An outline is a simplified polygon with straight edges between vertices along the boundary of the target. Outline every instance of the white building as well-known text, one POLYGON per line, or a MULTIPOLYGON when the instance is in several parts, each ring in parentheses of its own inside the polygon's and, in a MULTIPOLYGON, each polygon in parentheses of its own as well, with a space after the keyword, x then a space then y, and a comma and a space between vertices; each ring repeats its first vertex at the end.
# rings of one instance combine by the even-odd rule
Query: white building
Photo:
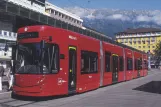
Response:
POLYGON ((69 24, 71 24, 78 27, 82 27, 83 20, 80 17, 65 10, 52 4, 48 2, 45 2, 45 0, 44 1, 44 3, 40 2, 40 0, 35 0, 33 3, 32 0, 7 0, 5 1, 11 2, 17 5, 19 5, 25 8, 27 8, 34 11, 38 12, 51 17, 56 19, 59 20, 63 21, 69 24))
POLYGON ((73 25, 78 27, 82 27, 83 20, 78 16, 67 11, 52 4, 48 2, 45 3, 46 11, 48 14, 50 16, 54 18, 65 22, 73 25))
MULTIPOLYGON (((8 0, 6 1, 11 2, 17 5, 21 5, 23 7, 30 9, 34 11, 39 12, 43 14, 45 14, 45 3, 40 2, 39 0, 35 0, 33 3, 32 0, 8 0)), ((46 0, 44 0, 44 1, 45 1, 46 0)))

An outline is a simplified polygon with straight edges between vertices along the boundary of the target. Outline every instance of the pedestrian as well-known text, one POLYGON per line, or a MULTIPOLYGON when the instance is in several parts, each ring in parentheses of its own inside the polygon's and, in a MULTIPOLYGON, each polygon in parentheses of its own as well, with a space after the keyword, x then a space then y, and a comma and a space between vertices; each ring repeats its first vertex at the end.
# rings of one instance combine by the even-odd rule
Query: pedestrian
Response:
POLYGON ((2 91, 2 78, 4 74, 4 68, 2 64, 2 62, 0 62, 0 91, 2 91))
POLYGON ((12 66, 10 61, 7 68, 7 73, 8 83, 9 85, 8 90, 11 90, 11 88, 13 84, 13 79, 12 66))

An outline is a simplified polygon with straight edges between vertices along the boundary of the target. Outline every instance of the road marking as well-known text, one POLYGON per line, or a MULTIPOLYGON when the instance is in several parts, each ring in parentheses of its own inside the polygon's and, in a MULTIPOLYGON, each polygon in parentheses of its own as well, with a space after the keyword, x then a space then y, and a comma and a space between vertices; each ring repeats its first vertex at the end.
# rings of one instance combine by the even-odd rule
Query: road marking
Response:
POLYGON ((11 93, 11 91, 7 92, 0 93, 0 95, 3 94, 11 93))

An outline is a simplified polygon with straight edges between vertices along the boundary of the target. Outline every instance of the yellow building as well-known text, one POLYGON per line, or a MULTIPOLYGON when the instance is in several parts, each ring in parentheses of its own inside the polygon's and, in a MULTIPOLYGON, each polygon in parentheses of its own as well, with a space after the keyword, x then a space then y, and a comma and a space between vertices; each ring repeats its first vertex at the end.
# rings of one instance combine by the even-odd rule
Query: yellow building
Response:
POLYGON ((156 44, 161 41, 161 29, 151 28, 139 28, 135 29, 128 29, 123 32, 120 32, 116 34, 116 41, 117 41, 124 44, 132 47, 145 52, 151 51, 149 52, 154 53, 155 47, 156 49, 156 44))

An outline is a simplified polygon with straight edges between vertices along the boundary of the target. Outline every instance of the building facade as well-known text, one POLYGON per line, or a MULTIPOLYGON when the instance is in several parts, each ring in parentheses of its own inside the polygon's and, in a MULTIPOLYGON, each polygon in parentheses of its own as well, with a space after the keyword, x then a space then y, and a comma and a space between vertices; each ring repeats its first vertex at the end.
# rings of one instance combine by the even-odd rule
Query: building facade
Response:
POLYGON ((154 54, 154 51, 156 48, 157 43, 161 41, 161 29, 153 28, 139 28, 137 29, 128 29, 123 32, 120 32, 116 34, 116 41, 132 47, 145 52, 149 52, 153 54, 154 54))
POLYGON ((66 23, 71 24, 78 27, 82 27, 83 20, 78 16, 69 12, 65 10, 50 3, 46 1, 45 3, 46 13, 48 13, 48 15, 56 19, 58 19, 66 23))

